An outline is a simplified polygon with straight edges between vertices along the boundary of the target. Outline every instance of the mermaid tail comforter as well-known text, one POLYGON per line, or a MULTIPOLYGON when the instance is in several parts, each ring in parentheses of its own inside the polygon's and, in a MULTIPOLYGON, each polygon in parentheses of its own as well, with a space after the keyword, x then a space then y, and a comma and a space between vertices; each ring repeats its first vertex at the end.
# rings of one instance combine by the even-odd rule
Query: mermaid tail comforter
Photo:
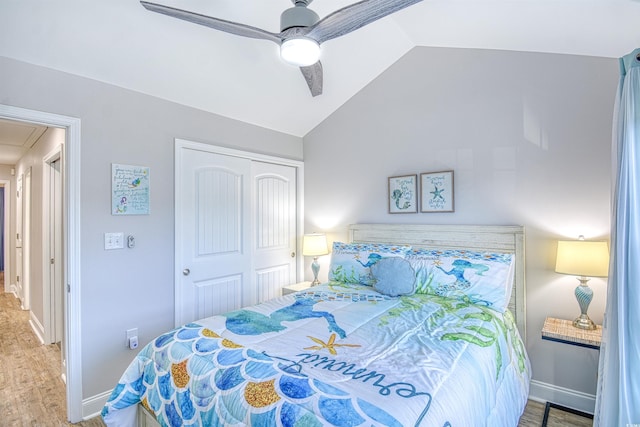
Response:
POLYGON ((331 283, 240 310, 190 323, 158 337, 143 348, 122 376, 101 414, 108 426, 135 426, 135 406, 140 403, 164 426, 217 426, 221 425, 282 426, 516 426, 527 400, 530 376, 529 361, 511 316, 468 301, 425 295, 414 295, 396 298, 387 297, 366 286, 331 283))

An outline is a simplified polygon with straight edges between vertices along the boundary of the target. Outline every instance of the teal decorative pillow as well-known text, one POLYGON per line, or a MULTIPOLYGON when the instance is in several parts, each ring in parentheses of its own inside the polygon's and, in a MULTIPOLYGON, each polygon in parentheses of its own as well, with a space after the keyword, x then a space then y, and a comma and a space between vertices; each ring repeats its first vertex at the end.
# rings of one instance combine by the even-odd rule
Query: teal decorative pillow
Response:
POLYGON ((416 276, 416 293, 429 294, 457 298, 465 298, 475 303, 483 304, 502 312, 507 308, 510 299, 514 275, 514 258, 512 253, 492 253, 461 250, 445 250, 415 249, 406 258, 414 269, 416 276))
POLYGON ((415 289, 415 272, 408 260, 397 257, 392 257, 382 259, 370 267, 371 273, 374 279, 373 287, 377 291, 383 294, 394 297, 401 295, 409 295, 414 293, 415 289))
POLYGON ((339 242, 334 242, 332 249, 331 260, 329 274, 329 280, 347 283, 358 283, 371 286, 373 283, 373 278, 371 275, 370 267, 383 258, 394 257, 404 258, 411 249, 410 246, 378 244, 354 243, 351 244, 339 242))

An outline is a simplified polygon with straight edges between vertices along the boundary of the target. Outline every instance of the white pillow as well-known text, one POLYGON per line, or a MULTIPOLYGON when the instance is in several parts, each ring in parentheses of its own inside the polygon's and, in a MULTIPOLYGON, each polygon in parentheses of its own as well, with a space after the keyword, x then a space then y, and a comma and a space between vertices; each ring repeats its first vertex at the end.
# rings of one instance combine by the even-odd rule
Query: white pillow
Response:
POLYGON ((493 253, 462 250, 447 250, 415 249, 406 256, 416 273, 416 293, 430 294, 456 298, 467 298, 474 303, 486 305, 502 313, 508 306, 511 295, 514 277, 515 263, 513 253, 493 253))
POLYGON ((411 246, 379 244, 351 243, 334 242, 332 249, 331 260, 329 274, 329 280, 347 283, 358 283, 371 286, 374 282, 370 271, 370 267, 382 258, 395 257, 404 258, 411 249, 411 246))

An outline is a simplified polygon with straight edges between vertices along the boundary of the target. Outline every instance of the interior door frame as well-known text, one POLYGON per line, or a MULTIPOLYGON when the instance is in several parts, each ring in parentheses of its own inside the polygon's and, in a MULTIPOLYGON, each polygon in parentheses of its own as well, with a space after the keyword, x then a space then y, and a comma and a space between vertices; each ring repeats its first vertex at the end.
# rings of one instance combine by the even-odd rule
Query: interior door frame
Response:
POLYGON ((4 229, 4 292, 11 292, 11 242, 13 241, 13 237, 11 233, 11 214, 13 203, 11 203, 12 198, 11 195, 11 180, 0 180, 0 185, 4 186, 4 222, 2 226, 4 229))
POLYGON ((0 118, 38 124, 65 129, 65 142, 62 152, 64 161, 63 167, 64 191, 63 210, 64 244, 63 252, 64 260, 64 283, 66 287, 65 298, 65 316, 66 356, 67 360, 65 377, 66 381, 67 419, 74 424, 83 420, 82 367, 81 324, 81 248, 80 197, 81 171, 81 120, 77 118, 0 104, 0 118))
MULTIPOLYGON (((51 188, 53 184, 52 179, 53 168, 52 164, 57 161, 60 161, 60 174, 64 166, 62 156, 62 147, 60 144, 43 157, 42 190, 42 209, 43 213, 42 218, 42 245, 43 255, 42 259, 43 289, 43 305, 44 339, 46 344, 57 342, 57 338, 55 317, 54 301, 55 284, 51 279, 51 261, 52 230, 56 227, 51 220, 51 208, 52 198, 61 196, 52 193, 51 188)), ((63 353, 63 367, 65 362, 65 356, 63 353)), ((54 241, 53 243, 57 245, 60 243, 54 241)), ((64 342, 64 331, 62 339, 64 342)), ((60 260, 55 260, 55 262, 60 262, 60 260)))
POLYGON ((16 262, 15 267, 16 271, 15 286, 15 292, 20 301, 21 309, 25 310, 29 308, 25 306, 25 299, 23 283, 23 259, 24 255, 23 244, 23 190, 24 178, 22 173, 18 173, 16 177, 15 208, 15 228, 11 234, 13 239, 15 235, 15 241, 14 245, 16 262))
POLYGON ((177 326, 179 322, 178 312, 182 303, 182 297, 178 285, 182 279, 183 260, 180 255, 178 242, 181 238, 180 224, 182 224, 182 213, 180 208, 183 202, 180 190, 182 186, 182 174, 180 158, 181 149, 190 149, 251 160, 293 167, 296 169, 296 228, 297 232, 296 247, 296 275, 299 282, 304 276, 304 266, 301 248, 304 231, 304 163, 300 161, 219 146, 176 138, 174 148, 174 191, 175 215, 174 238, 174 279, 175 289, 174 322, 177 326))
POLYGON ((31 173, 33 168, 28 167, 23 171, 22 193, 21 197, 22 207, 22 234, 21 238, 22 242, 22 275, 21 280, 24 298, 23 305, 24 310, 31 310, 31 246, 31 236, 32 220, 31 216, 32 210, 32 187, 31 183, 32 179, 31 173))

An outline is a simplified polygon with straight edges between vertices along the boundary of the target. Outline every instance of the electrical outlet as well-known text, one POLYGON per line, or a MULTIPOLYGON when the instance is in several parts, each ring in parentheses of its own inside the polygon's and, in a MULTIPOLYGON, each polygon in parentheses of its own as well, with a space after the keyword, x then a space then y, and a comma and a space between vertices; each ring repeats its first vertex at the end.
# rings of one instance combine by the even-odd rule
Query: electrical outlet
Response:
POLYGON ((135 338, 135 344, 137 348, 138 342, 138 330, 137 328, 133 328, 126 331, 126 341, 125 343, 126 347, 133 349, 134 347, 130 346, 132 345, 132 339, 135 338))
POLYGON ((128 347, 133 350, 134 348, 135 350, 138 346, 138 337, 136 336, 132 336, 134 337, 129 338, 129 342, 128 347))

